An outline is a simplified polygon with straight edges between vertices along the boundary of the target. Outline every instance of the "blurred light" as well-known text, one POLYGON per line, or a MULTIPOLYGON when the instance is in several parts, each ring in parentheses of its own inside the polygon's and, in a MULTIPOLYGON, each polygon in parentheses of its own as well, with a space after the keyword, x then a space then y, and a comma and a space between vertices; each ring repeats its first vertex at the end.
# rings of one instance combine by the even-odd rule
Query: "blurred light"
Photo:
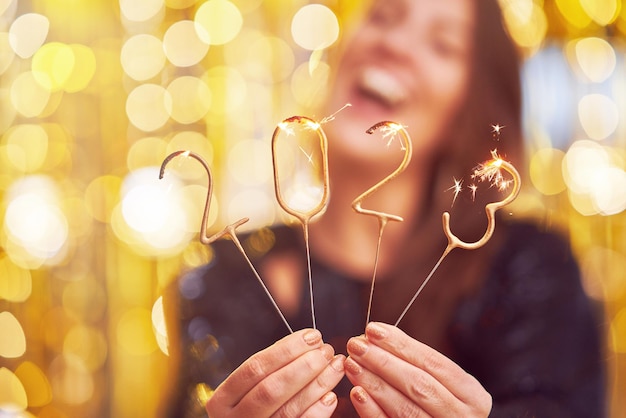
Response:
POLYGON ((51 402, 53 398, 52 394, 52 390, 45 374, 37 365, 29 361, 26 361, 19 365, 15 372, 16 377, 18 377, 24 387, 27 397, 29 407, 40 407, 46 405, 51 402))
POLYGON ((236 69, 223 66, 214 66, 206 72, 203 78, 209 86, 212 96, 212 103, 216 105, 211 107, 210 112, 216 115, 223 115, 238 110, 244 103, 247 98, 247 86, 246 81, 236 69))
POLYGON ((10 302, 18 303, 26 301, 30 297, 32 290, 32 278, 29 270, 20 267, 15 264, 6 256, 0 256, 0 277, 3 277, 0 281, 0 300, 4 299, 10 302))
POLYGON ((245 217, 250 218, 250 221, 242 226, 240 230, 245 230, 256 229, 263 226, 271 225, 275 219, 275 203, 266 192, 259 190, 252 189, 241 191, 230 199, 226 215, 228 223, 233 223, 245 217))
POLYGON ((2 109, 2 112, 0 112, 0 132, 4 132, 11 126, 15 119, 17 113, 15 108, 12 102, 13 100, 13 93, 8 89, 2 88, 2 84, 0 82, 0 109, 2 109))
POLYGON ((180 67, 188 67, 199 63, 205 56, 209 49, 209 44, 206 40, 208 35, 203 34, 204 29, 197 26, 192 20, 182 20, 171 25, 167 30, 163 39, 163 45, 166 57, 174 65, 180 67))
POLYGON ((114 208, 119 199, 122 180, 118 177, 110 175, 95 178, 87 187, 85 193, 85 203, 88 213, 95 219, 101 222, 109 222, 114 208))
POLYGON ((570 189, 570 200, 573 206, 582 214, 587 216, 596 214, 609 215, 620 213, 626 209, 626 174, 622 168, 614 165, 611 161, 609 153, 605 148, 592 141, 586 140, 575 141, 567 152, 563 161, 563 175, 566 183, 570 189))
POLYGON ((158 14, 164 6, 163 0, 120 0, 119 3, 121 12, 126 19, 137 22, 147 21, 158 14))
POLYGON ((10 17, 14 17, 14 15, 17 3, 17 0, 0 0, 0 15, 4 15, 6 13, 5 17, 9 18, 10 17))
POLYGON ((611 341, 610 348, 616 353, 622 354, 626 354, 626 307, 622 307, 617 313, 610 323, 610 329, 611 341))
POLYGON ((62 294, 62 304, 68 316, 92 323, 102 320, 106 312, 107 304, 107 295, 102 284, 92 277, 82 277, 89 274, 75 271, 82 269, 73 267, 71 276, 74 280, 65 285, 62 294))
POLYGON ((159 348, 165 355, 169 355, 169 341, 168 337, 163 304, 163 300, 160 296, 153 305, 151 315, 153 332, 154 332, 157 344, 159 348))
POLYGON ((183 76, 175 79, 168 85, 167 90, 172 100, 172 107, 171 118, 182 124, 189 124, 197 122, 203 118, 209 111, 211 104, 211 92, 207 84, 198 78, 190 76, 183 76))
POLYGON ((593 21, 602 26, 605 26, 611 23, 617 18, 619 11, 619 7, 618 0, 604 0, 600 1, 596 0, 580 0, 581 8, 590 16, 593 21))
POLYGON ((48 135, 46 131, 42 126, 34 124, 22 124, 11 127, 5 134, 2 142, 6 142, 6 154, 9 162, 19 171, 23 173, 31 173, 40 169, 44 163, 47 155, 48 147, 48 135))
POLYGON ((619 111, 614 101, 610 98, 601 94, 590 94, 581 98, 578 104, 578 114, 581 125, 588 137, 595 140, 600 140, 605 139, 612 135, 616 130, 619 123, 619 111))
POLYGON ((60 207, 57 187, 53 180, 43 176, 30 176, 21 179, 13 184, 5 197, 7 206, 4 222, 4 229, 10 239, 26 250, 30 255, 45 261, 53 261, 56 256, 60 254, 68 239, 68 225, 67 220, 60 207))
POLYGON ((583 281, 586 293, 598 301, 607 302, 620 301, 626 294, 626 282, 624 279, 624 273, 626 270, 626 257, 617 251, 607 248, 596 246, 587 249, 581 259, 581 269, 583 281))
POLYGON ((165 4, 169 7, 173 9, 184 9, 189 7, 193 5, 198 1, 196 0, 165 0, 165 4))
POLYGON ((159 137, 145 137, 132 144, 127 153, 127 167, 130 172, 148 166, 159 166, 167 153, 168 142, 159 137))
POLYGON ((126 104, 126 113, 131 123, 139 129, 148 132, 154 131, 164 126, 169 119, 172 109, 172 99, 168 91, 160 85, 152 84, 142 84, 133 89, 128 96, 126 104))
POLYGON ((336 15, 326 6, 319 4, 310 4, 304 6, 297 11, 292 20, 291 27, 291 33, 294 40, 300 47, 311 51, 320 49, 324 49, 336 42, 339 36, 339 24, 336 15))
POLYGON ((91 81, 96 71, 96 60, 94 52, 88 46, 77 44, 73 44, 69 46, 73 52, 75 63, 72 71, 68 79, 64 85, 64 90, 69 93, 74 93, 85 89, 91 81))
POLYGON ((125 190, 122 202, 122 212, 125 220, 130 227, 140 232, 153 232, 163 227, 163 226, 173 214, 172 202, 167 193, 167 188, 172 186, 169 181, 159 181, 157 175, 150 179, 146 178, 146 174, 156 174, 154 169, 142 169, 130 174, 124 181, 124 186, 125 190))
POLYGON ((512 0, 504 5, 502 12, 510 35, 516 43, 522 47, 535 50, 541 45, 547 32, 548 26, 547 18, 542 7, 531 0, 512 0))
POLYGON ((294 71, 291 82, 291 91, 297 103, 302 106, 315 108, 323 102, 327 93, 327 83, 330 76, 330 67, 325 63, 321 63, 316 67, 315 71, 311 74, 308 63, 303 63, 294 71))
POLYGON ((251 186, 260 185, 269 182, 273 176, 271 149, 266 142, 257 140, 243 140, 236 143, 229 152, 227 165, 229 174, 233 178, 245 186, 251 186))
POLYGON ((241 29, 243 22, 242 15, 236 6, 228 0, 209 0, 202 4, 198 9, 194 19, 197 25, 205 30, 197 31, 200 37, 206 44, 219 45, 226 44, 236 37, 241 29))
MULTIPOLYGON (((185 265, 190 268, 197 267, 208 264, 212 260, 213 254, 210 246, 205 245, 198 241, 193 241, 186 247, 182 255, 182 259, 185 265)), ((211 207, 215 207, 215 205, 211 204, 211 207)))
POLYGON ((616 63, 616 56, 615 51, 611 45, 604 39, 593 37, 580 39, 572 42, 574 43, 576 62, 584 75, 592 82, 601 83, 608 79, 615 71, 616 63))
POLYGON ((529 169, 530 178, 535 188, 545 195, 554 195, 560 193, 566 189, 566 185, 563 179, 561 168, 564 155, 562 151, 551 148, 545 148, 537 151, 531 158, 529 169))
POLYGON ((57 357, 51 362, 49 371, 49 378, 55 400, 71 405, 80 405, 90 400, 94 395, 94 382, 93 377, 80 358, 70 355, 65 354, 57 357))
POLYGON ((26 392, 21 382, 17 376, 8 369, 4 367, 0 367, 0 416, 5 416, 12 417, 16 414, 18 414, 26 409, 28 405, 27 396, 26 392))
POLYGON ((116 326, 117 336, 117 343, 131 355, 140 356, 147 355, 153 353, 157 347, 152 328, 151 310, 140 308, 135 308, 125 311, 116 326))
POLYGON ((70 76, 74 70, 75 62, 74 52, 70 46, 59 42, 53 42, 44 45, 36 52, 32 59, 32 68, 34 77, 39 84, 53 92, 63 89, 70 76))
POLYGON ((48 34, 50 24, 47 17, 36 13, 29 13, 21 16, 14 20, 9 31, 9 38, 10 44, 14 52, 23 59, 29 58, 34 55, 43 44, 48 34))
POLYGON ((35 117, 40 115, 46 107, 50 99, 51 91, 51 86, 44 86, 40 84, 42 78, 36 78, 33 72, 23 72, 15 78, 11 86, 11 103, 18 113, 25 117, 35 117))
POLYGON ((589 16, 585 11, 582 6, 580 0, 556 0, 557 7, 560 12, 570 24, 580 29, 584 28, 590 24, 591 20, 589 16))
POLYGON ((23 356, 26 350, 26 339, 23 328, 15 316, 11 312, 0 312, 0 334, 3 338, 0 338, 0 357, 9 358, 17 358, 23 356))
POLYGON ((97 370, 102 367, 107 357, 108 345, 104 335, 99 330, 83 325, 76 325, 69 330, 65 336, 63 346, 63 354, 73 356, 80 359, 85 368, 92 372, 97 370))
POLYGON ((15 53, 10 46, 10 39, 11 35, 6 32, 0 32, 0 75, 2 75, 10 66, 13 62, 15 57, 15 53))
POLYGON ((124 181, 122 188, 122 200, 113 213, 111 224, 115 233, 119 239, 132 246, 134 250, 141 254, 150 255, 163 255, 177 253, 188 243, 192 236, 189 232, 189 203, 182 192, 182 186, 171 173, 166 172, 163 179, 159 180, 159 167, 147 167, 130 173, 124 181))
POLYGON ((248 29, 243 31, 234 40, 224 47, 224 53, 226 62, 229 66, 237 68, 245 78, 263 83, 271 84, 287 79, 294 69, 295 61, 294 53, 288 44, 283 39, 273 36, 267 36, 258 31, 248 29))
POLYGON ((124 70, 127 75, 137 81, 144 81, 156 76, 164 67, 166 59, 161 40, 149 34, 139 34, 129 38, 124 44, 121 51, 121 63, 124 70))

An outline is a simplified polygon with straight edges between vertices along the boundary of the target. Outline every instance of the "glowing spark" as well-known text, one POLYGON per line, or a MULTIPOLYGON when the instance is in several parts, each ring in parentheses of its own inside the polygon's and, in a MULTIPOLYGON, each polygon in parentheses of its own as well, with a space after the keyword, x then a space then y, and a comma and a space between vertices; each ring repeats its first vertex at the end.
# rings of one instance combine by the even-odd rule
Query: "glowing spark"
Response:
POLYGON ((459 193, 461 192, 462 188, 463 180, 457 180, 456 178, 452 178, 454 179, 454 185, 447 189, 445 191, 454 190, 454 195, 452 203, 452 207, 453 206, 456 200, 459 193))
POLYGON ((495 125, 491 125, 492 129, 492 133, 495 133, 494 137, 495 136, 497 136, 498 141, 499 140, 501 131, 505 126, 497 124, 495 125))
POLYGON ((332 114, 328 116, 323 118, 319 123, 322 124, 332 121, 335 119, 337 114, 348 107, 349 107, 353 106, 349 103, 346 103, 345 105, 338 110, 332 114))
POLYGON ((313 160, 313 153, 312 151, 310 155, 300 146, 299 148, 304 154, 307 158, 308 162, 312 165, 314 165, 313 160))
MULTIPOLYGON (((388 123, 380 125, 381 126, 376 125, 368 130, 367 133, 370 133, 379 128, 382 134, 382 138, 387 141, 387 147, 390 147, 393 142, 398 136, 397 133, 406 128, 406 127, 400 124, 391 122, 386 122, 388 123)), ((401 150, 403 151, 407 150, 403 142, 399 141, 401 146, 401 150)))
POLYGON ((501 171, 503 161, 501 157, 497 154, 497 150, 493 149, 491 152, 492 159, 478 165, 472 174, 472 178, 476 178, 480 181, 486 181, 490 183, 492 187, 494 186, 503 191, 509 187, 511 181, 505 181, 501 171))
POLYGON ((476 194, 477 188, 478 187, 474 184, 470 184, 472 185, 468 186, 469 188, 472 192, 472 201, 475 201, 476 194))
POLYGON ((288 136, 293 136, 296 134, 295 133, 292 127, 290 127, 289 123, 285 122, 282 122, 278 124, 278 128, 282 131, 288 136))

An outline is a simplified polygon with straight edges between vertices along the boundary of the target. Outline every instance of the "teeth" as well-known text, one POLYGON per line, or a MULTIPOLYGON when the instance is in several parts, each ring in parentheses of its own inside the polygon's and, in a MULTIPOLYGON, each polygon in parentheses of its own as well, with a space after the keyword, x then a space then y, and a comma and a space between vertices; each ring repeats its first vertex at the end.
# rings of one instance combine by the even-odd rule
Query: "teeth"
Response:
POLYGON ((384 70, 376 68, 367 68, 362 72, 361 83, 361 88, 369 94, 375 96, 389 105, 395 105, 406 99, 406 92, 402 84, 398 78, 384 70))

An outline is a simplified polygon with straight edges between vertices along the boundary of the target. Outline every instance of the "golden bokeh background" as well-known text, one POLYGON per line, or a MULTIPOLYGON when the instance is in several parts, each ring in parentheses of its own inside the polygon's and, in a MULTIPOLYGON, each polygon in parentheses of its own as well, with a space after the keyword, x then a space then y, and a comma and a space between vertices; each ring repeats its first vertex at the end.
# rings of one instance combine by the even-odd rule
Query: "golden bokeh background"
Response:
MULTIPOLYGON (((160 296, 162 289, 182 271, 209 261, 210 250, 195 241, 207 191, 206 174, 199 164, 172 161, 163 180, 158 180, 160 162, 173 150, 191 149, 210 162, 215 179, 210 225, 218 226, 248 216, 254 228, 285 220, 274 199, 269 139, 277 122, 321 101, 330 71, 325 49, 338 41, 346 24, 361 8, 360 0, 332 0, 316 3, 295 0, 0 0, 0 417, 117 417, 158 416, 158 403, 169 383, 168 344, 160 296)), ((523 52, 524 115, 531 187, 517 203, 518 213, 537 217, 548 226, 566 226, 583 272, 585 289, 603 308, 606 319, 606 348, 612 417, 623 417, 626 410, 626 340, 626 22, 626 4, 619 0, 501 0, 508 30, 523 52)))

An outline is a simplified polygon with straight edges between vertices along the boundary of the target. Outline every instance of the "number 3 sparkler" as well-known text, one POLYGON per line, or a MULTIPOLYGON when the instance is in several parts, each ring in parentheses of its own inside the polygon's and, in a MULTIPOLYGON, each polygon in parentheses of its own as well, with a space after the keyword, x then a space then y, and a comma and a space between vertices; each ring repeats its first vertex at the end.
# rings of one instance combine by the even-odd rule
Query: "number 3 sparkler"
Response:
POLYGON ((477 178, 482 181, 487 180, 491 182, 501 190, 505 190, 509 183, 502 178, 501 169, 505 170, 512 176, 513 187, 509 195, 500 201, 487 204, 485 208, 488 224, 485 234, 478 241, 471 243, 466 243, 453 234, 450 228, 450 213, 444 212, 442 218, 444 232, 448 240, 448 244, 440 258, 427 277, 418 289, 397 320, 395 326, 399 324, 409 309, 433 275, 443 260, 453 249, 458 248, 471 250, 479 248, 487 243, 495 230, 495 212, 499 209, 511 203, 518 196, 521 186, 521 178, 519 173, 512 164, 501 159, 494 150, 492 153, 492 159, 480 165, 474 172, 473 177, 477 178))

